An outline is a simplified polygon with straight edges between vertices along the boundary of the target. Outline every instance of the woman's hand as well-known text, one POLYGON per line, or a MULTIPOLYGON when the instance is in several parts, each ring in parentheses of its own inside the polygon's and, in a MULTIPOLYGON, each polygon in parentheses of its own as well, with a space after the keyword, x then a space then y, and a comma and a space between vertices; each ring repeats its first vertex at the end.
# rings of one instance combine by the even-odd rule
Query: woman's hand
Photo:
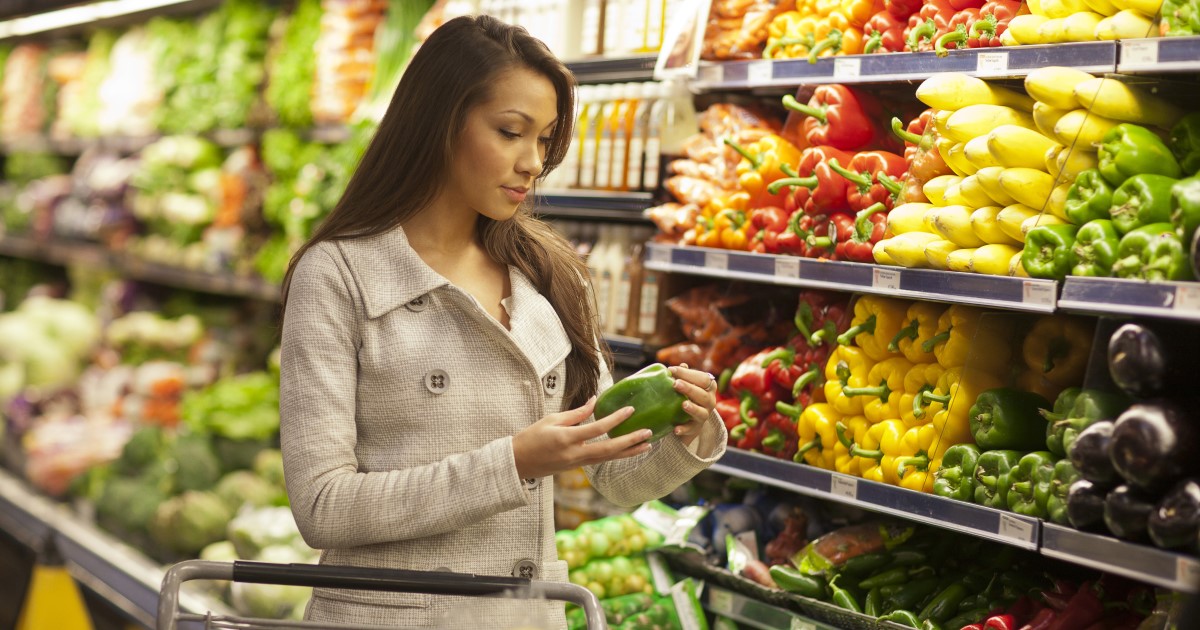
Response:
POLYGON ((685 445, 690 445, 699 434, 704 423, 708 421, 715 407, 717 386, 715 378, 706 372, 689 369, 686 363, 668 369, 676 379, 674 388, 690 400, 683 402, 683 409, 693 419, 689 422, 675 427, 674 432, 685 445))
POLYGON ((588 443, 588 441, 605 434, 632 415, 634 407, 625 407, 606 417, 585 425, 580 424, 593 414, 596 397, 592 398, 581 407, 549 415, 513 436, 513 450, 518 474, 522 479, 544 477, 583 466, 636 456, 649 450, 651 445, 645 442, 652 436, 651 430, 640 430, 621 437, 588 443))

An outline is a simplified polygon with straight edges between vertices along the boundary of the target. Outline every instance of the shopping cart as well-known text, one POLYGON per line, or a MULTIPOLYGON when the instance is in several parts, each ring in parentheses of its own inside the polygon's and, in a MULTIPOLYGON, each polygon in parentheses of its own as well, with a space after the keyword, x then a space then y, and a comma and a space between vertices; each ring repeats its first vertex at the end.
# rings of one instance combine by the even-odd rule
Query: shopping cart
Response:
POLYGON ((222 580, 247 583, 269 584, 478 597, 514 597, 530 599, 548 599, 570 602, 583 608, 589 630, 605 630, 608 626, 598 600, 591 591, 571 583, 537 581, 519 578, 485 576, 446 572, 433 572, 303 564, 277 564, 245 561, 225 562, 189 560, 177 563, 168 570, 162 582, 157 618, 157 630, 178 630, 181 621, 193 626, 200 624, 205 628, 246 630, 292 628, 320 628, 334 630, 378 630, 379 626, 315 624, 306 622, 259 619, 221 615, 183 613, 178 606, 181 583, 191 580, 222 580))

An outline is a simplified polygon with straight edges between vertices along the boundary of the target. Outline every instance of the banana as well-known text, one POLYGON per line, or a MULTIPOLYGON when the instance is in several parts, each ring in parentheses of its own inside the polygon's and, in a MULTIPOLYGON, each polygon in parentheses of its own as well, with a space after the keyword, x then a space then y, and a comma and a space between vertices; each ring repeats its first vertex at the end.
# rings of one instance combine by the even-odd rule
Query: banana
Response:
MULTIPOLYGON (((1026 77, 1024 81, 1024 86, 1026 90, 1037 102, 1056 109, 1069 110, 1075 109, 1081 106, 1076 99, 1073 91, 1075 86, 1080 83, 1095 78, 1091 74, 1071 68, 1056 66, 1049 66, 1032 70, 1026 77)), ((1037 116, 1037 109, 1036 104, 1033 111, 1036 122, 1037 116)))
POLYGON ((966 143, 964 147, 964 154, 967 160, 975 167, 979 169, 995 166, 1001 166, 991 154, 988 149, 988 143, 987 136, 979 136, 966 143))
POLYGON ((1056 108, 1039 101, 1034 106, 1032 114, 1037 130, 1049 137, 1054 137, 1054 127, 1060 118, 1071 110, 1056 108))
POLYGON ((1022 45, 1038 44, 1045 43, 1040 40, 1039 31, 1041 24, 1049 19, 1049 18, 1042 15, 1029 14, 1025 15, 1019 15, 1010 19, 1006 33, 1010 33, 1015 40, 1022 45))
POLYGON ((1104 16, 1112 16, 1121 10, 1113 4, 1110 0, 1084 0, 1084 2, 1091 10, 1104 16))
POLYGON ((1021 204, 1012 204, 1002 209, 997 215, 997 221, 1001 230, 1008 236, 1013 239, 1023 243, 1025 239, 1021 227, 1026 220, 1039 215, 1038 211, 1021 204))
POLYGON ((1049 198, 1054 186, 1054 179, 1048 174, 1040 170, 1029 168, 1009 168, 1000 174, 1000 184, 1004 191, 1018 202, 1035 209, 1041 209, 1049 198))
POLYGON ((970 272, 971 268, 971 259, 977 249, 973 248, 967 248, 965 249, 959 249, 952 252, 947 256, 946 260, 947 266, 950 271, 963 272, 970 272))
POLYGON ((947 137, 947 122, 954 112, 954 110, 937 110, 934 116, 934 125, 939 137, 947 137))
POLYGON ((979 184, 982 186, 987 195, 1000 205, 1006 206, 1017 202, 1000 187, 999 178, 1001 174, 1005 169, 1002 167, 990 167, 985 169, 980 169, 974 176, 979 184))
POLYGON ((1045 44, 1065 42, 1065 18, 1060 17, 1049 19, 1039 24, 1037 30, 1037 36, 1040 42, 1045 44))
POLYGON ((1065 212, 1066 201, 1071 187, 1071 183, 1063 183, 1055 186, 1050 195, 1046 205, 1046 211, 1055 216, 1066 221, 1071 222, 1065 212))
POLYGON ((1003 46, 1013 46, 1020 45, 1020 42, 1017 41, 1013 35, 1011 30, 1006 29, 1000 38, 1001 44, 1003 46))
MULTIPOLYGON (((1095 31, 1096 40, 1105 40, 1131 39, 1149 37, 1155 34, 1155 25, 1153 19, 1148 15, 1133 9, 1124 9, 1100 21, 1097 25, 1095 31)), ((1119 7, 1118 3, 1114 1, 1114 5, 1119 7)))
POLYGON ((951 205, 930 210, 931 216, 930 220, 936 232, 942 237, 954 243, 960 247, 978 247, 985 244, 972 230, 970 218, 973 209, 960 205, 951 205))
POLYGON ((922 103, 939 110, 956 110, 972 105, 983 104, 1007 106, 1030 112, 1034 100, 1021 93, 996 85, 991 84, 977 78, 961 73, 936 74, 922 82, 916 91, 916 96, 922 103))
POLYGON ((957 176, 962 177, 968 174, 966 170, 974 168, 965 160, 965 153, 962 152, 962 143, 958 143, 947 137, 943 136, 938 138, 935 145, 943 160, 957 176), (955 146, 960 146, 959 152, 954 150, 955 146))
POLYGON ((1008 275, 1011 261, 1014 255, 1019 253, 1018 248, 1008 244, 988 244, 977 249, 971 257, 970 262, 970 270, 976 273, 1001 276, 1008 275))
POLYGON ((1022 258, 1023 252, 1019 252, 1011 258, 1009 265, 1009 271, 1007 275, 1017 277, 1021 277, 1026 278, 1030 277, 1023 267, 1022 258))
MULTIPOLYGON (((987 192, 978 178, 978 173, 964 178, 959 184, 960 196, 967 201, 966 205, 973 208, 977 208, 998 203, 987 192)), ((949 192, 946 197, 949 198, 949 192)))
MULTIPOLYGON (((1161 9, 1162 0, 1113 0, 1113 5, 1122 10, 1133 10, 1147 16, 1156 16, 1161 9)), ((1142 37, 1147 36, 1144 32, 1142 37)))
POLYGON ((1058 143, 1036 131, 1014 125, 1003 125, 992 130, 987 137, 987 145, 988 151, 1000 165, 1010 168, 1022 167, 1044 169, 1046 152, 1054 147, 1062 148, 1058 143))
POLYGON ((1098 167, 1098 157, 1096 151, 1076 148, 1074 149, 1065 149, 1059 152, 1052 163, 1047 163, 1048 172, 1058 181, 1073 181, 1082 171, 1098 167))
POLYGON ((945 195, 946 191, 951 185, 959 183, 962 177, 951 175, 944 175, 933 178, 924 184, 922 191, 934 206, 938 206, 945 205, 945 195))
POLYGON ((926 213, 934 205, 926 203, 905 203, 892 209, 887 215, 888 231, 895 235, 926 230, 924 217, 926 213))
POLYGON ((979 238, 986 243, 993 244, 999 244, 1020 245, 1019 241, 1006 234, 1001 228, 998 221, 998 216, 1002 209, 998 206, 985 206, 977 209, 971 213, 970 220, 972 229, 979 238))
POLYGON ((872 254, 876 263, 882 265, 895 266, 899 265, 886 253, 886 243, 893 239, 882 239, 875 244, 872 249, 872 254))
POLYGON ((1091 113, 1084 109, 1076 109, 1062 116, 1054 126, 1054 136, 1061 143, 1073 149, 1091 149, 1102 141, 1105 134, 1113 127, 1121 122, 1091 113))
POLYGON ((947 121, 946 128, 948 137, 958 142, 966 142, 976 137, 985 135, 993 129, 1002 125, 1016 125, 1031 129, 1035 126, 1031 115, 1009 107, 994 105, 971 105, 956 111, 947 121))
POLYGON ((1053 215, 1043 213, 1027 218, 1021 225, 1021 230, 1023 235, 1027 235, 1029 231, 1035 227, 1049 225, 1062 225, 1070 223, 1053 215))
POLYGON ((1073 14, 1089 11, 1083 0, 1041 0, 1041 15, 1051 18, 1065 18, 1073 14))
POLYGON ((912 268, 920 268, 929 267, 924 251, 926 246, 933 241, 943 240, 938 235, 924 232, 912 232, 898 235, 885 241, 884 252, 896 265, 912 268))
POLYGON ((948 255, 960 248, 955 244, 948 240, 937 240, 929 243, 925 248, 925 255, 930 267, 935 269, 944 270, 948 269, 947 259, 948 255))
POLYGON ((1084 10, 1072 14, 1064 18, 1059 41, 1071 42, 1095 41, 1095 29, 1105 16, 1100 13, 1089 11, 1085 5, 1084 10))
POLYGON ((1103 78, 1096 78, 1077 84, 1074 89, 1074 95, 1081 105, 1094 114, 1122 121, 1132 122, 1136 124, 1169 128, 1184 115, 1185 111, 1141 88, 1129 85, 1115 79, 1103 78))

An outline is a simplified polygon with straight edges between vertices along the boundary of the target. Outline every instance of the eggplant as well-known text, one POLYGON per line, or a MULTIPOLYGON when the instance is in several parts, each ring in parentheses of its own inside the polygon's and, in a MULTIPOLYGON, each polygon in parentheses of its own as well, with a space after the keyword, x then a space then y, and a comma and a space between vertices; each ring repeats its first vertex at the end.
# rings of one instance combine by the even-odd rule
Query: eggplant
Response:
POLYGON ((1104 521, 1110 532, 1119 538, 1134 541, 1143 541, 1147 538, 1149 517, 1155 508, 1155 497, 1141 492, 1129 485, 1123 484, 1111 490, 1105 498, 1104 511, 1104 521))
POLYGON ((1126 393, 1137 398, 1148 398, 1167 395, 1177 391, 1186 391, 1190 385, 1189 381, 1196 367, 1196 357, 1200 355, 1200 342, 1194 332, 1169 323, 1155 322, 1153 327, 1139 323, 1126 323, 1119 327, 1110 337, 1108 348, 1108 368, 1113 382, 1126 393))
POLYGON ((1190 478, 1178 483, 1164 496, 1150 516, 1148 526, 1149 537, 1156 546, 1167 549, 1186 548, 1195 548, 1200 538, 1200 479, 1190 478))
POLYGON ((1161 494, 1180 478, 1200 472, 1200 457, 1196 457, 1196 449, 1200 444, 1200 434, 1197 430, 1193 416, 1187 409, 1193 404, 1161 399, 1135 404, 1121 414, 1114 425, 1109 443, 1109 454, 1113 468, 1128 482, 1139 489, 1154 494, 1161 494))
POLYGON ((1115 423, 1110 420, 1102 420, 1093 423, 1077 435, 1069 450, 1069 458, 1083 478, 1107 489, 1120 482, 1109 455, 1109 447, 1115 423))
POLYGON ((1089 530, 1099 529, 1104 521, 1105 498, 1107 493, 1106 489, 1086 479, 1079 479, 1070 486, 1067 499, 1067 508, 1068 520, 1076 529, 1089 530))

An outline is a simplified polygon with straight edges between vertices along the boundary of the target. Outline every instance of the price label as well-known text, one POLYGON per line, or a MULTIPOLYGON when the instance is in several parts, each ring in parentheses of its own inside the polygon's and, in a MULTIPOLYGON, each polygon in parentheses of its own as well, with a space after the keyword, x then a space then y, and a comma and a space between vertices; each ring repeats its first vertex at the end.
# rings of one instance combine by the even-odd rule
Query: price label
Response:
POLYGON ((1023 288, 1022 303, 1035 304, 1045 306, 1053 306, 1055 302, 1055 285, 1052 283, 1039 282, 1028 280, 1023 282, 1023 288))
POLYGON ((807 620, 794 616, 790 618, 789 630, 817 630, 817 626, 813 623, 807 620))
POLYGON ((1158 64, 1159 53, 1158 42, 1151 39, 1145 40, 1127 40, 1121 42, 1120 61, 1120 66, 1152 66, 1158 64))
POLYGON ((857 500, 857 491, 858 479, 844 475, 838 474, 833 474, 831 484, 831 495, 842 497, 852 500, 857 500))
POLYGON ((733 613, 734 603, 734 599, 732 593, 723 589, 715 588, 709 588, 708 603, 710 611, 717 614, 729 615, 733 613))
POLYGON ((747 79, 749 83, 754 84, 769 83, 773 77, 773 62, 770 60, 760 60, 749 62, 747 70, 747 79))
POLYGON ((1176 288, 1175 297, 1173 305, 1174 310, 1195 312, 1200 310, 1200 286, 1185 285, 1181 285, 1176 288))
POLYGON ((717 84, 723 82, 724 76, 724 70, 723 65, 717 64, 713 64, 700 69, 700 79, 702 83, 717 84))
POLYGON ((1193 558, 1181 556, 1177 558, 1176 578, 1176 582, 1183 586, 1185 590, 1191 590, 1200 585, 1200 562, 1193 558))
POLYGON ((836 79, 858 78, 861 73, 861 59, 854 57, 847 58, 841 57, 834 58, 833 69, 833 77, 836 79))
POLYGON ((707 252, 705 256, 705 268, 711 269, 724 270, 728 270, 728 254, 724 252, 707 252))
POLYGON ((651 573, 655 590, 661 595, 670 592, 674 582, 669 571, 666 566, 665 562, 659 554, 655 553, 649 553, 646 557, 651 573))
POLYGON ((648 249, 648 254, 647 258, 649 262, 655 263, 668 264, 671 262, 671 250, 666 247, 651 245, 648 249))
POLYGON ((1032 543, 1034 536, 1034 529, 1033 524, 1008 514, 1000 514, 999 535, 1003 537, 1023 542, 1032 543))
POLYGON ((1004 74, 1008 72, 1008 52, 987 52, 987 53, 977 53, 977 61, 976 74, 983 75, 989 75, 1004 74))
POLYGON ((872 288, 894 291, 900 290, 900 285, 901 271, 896 269, 888 269, 875 267, 873 270, 872 281, 872 288))
POLYGON ((799 279, 800 262, 798 258, 781 256, 775 259, 775 277, 780 278, 799 279))

